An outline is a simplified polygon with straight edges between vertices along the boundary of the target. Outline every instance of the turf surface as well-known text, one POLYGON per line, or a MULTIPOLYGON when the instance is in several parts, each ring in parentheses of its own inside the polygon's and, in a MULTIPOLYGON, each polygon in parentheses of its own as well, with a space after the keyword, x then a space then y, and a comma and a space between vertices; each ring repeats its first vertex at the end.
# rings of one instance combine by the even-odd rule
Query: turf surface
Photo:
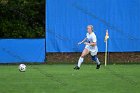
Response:
POLYGON ((82 65, 82 67, 79 71, 73 70, 74 65, 64 64, 66 65, 60 65, 53 64, 55 65, 27 65, 27 71, 25 72, 19 72, 17 68, 19 66, 15 65, 0 65, 0 93, 140 93, 140 65, 109 65, 106 67, 102 66, 102 68, 98 70, 95 69, 95 65, 82 65))

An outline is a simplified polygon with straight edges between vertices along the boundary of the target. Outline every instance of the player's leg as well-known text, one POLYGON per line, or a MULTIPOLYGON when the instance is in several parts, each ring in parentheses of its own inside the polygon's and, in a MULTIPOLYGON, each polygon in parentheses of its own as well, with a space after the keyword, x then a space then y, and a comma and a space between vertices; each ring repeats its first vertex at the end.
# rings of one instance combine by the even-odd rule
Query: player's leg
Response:
POLYGON ((88 53, 89 55, 89 50, 85 48, 82 53, 78 61, 78 67, 80 67, 82 62, 83 62, 84 58, 88 53))
POLYGON ((91 56, 93 61, 95 61, 97 65, 96 69, 99 69, 101 64, 97 56, 97 52, 95 51, 96 52, 91 52, 91 56))
POLYGON ((78 65, 73 69, 80 69, 80 67, 83 61, 84 61, 84 57, 88 54, 89 54, 89 50, 86 48, 85 48, 82 53, 78 61, 78 65))

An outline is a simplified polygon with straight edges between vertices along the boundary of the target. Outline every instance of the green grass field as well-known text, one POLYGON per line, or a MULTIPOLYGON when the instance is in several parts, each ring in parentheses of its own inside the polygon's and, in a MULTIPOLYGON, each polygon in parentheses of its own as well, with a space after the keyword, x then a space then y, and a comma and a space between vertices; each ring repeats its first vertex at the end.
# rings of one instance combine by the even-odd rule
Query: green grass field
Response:
POLYGON ((95 65, 87 65, 83 64, 81 69, 79 71, 73 70, 74 65, 66 64, 58 64, 48 65, 44 64, 46 65, 27 65, 27 71, 25 72, 19 72, 17 68, 18 68, 18 65, 0 65, 0 93, 140 93, 140 66, 139 64, 125 65, 109 65, 106 67, 102 66, 102 68, 98 70, 95 69, 95 65))

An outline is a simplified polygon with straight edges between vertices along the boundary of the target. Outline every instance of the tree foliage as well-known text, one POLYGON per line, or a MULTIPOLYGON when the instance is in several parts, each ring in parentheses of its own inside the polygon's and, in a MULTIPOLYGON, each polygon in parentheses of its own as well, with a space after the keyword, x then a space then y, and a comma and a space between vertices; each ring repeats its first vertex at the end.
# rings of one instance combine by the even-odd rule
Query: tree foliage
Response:
POLYGON ((1 0, 0 3, 0 38, 43 38, 45 35, 45 0, 1 0))

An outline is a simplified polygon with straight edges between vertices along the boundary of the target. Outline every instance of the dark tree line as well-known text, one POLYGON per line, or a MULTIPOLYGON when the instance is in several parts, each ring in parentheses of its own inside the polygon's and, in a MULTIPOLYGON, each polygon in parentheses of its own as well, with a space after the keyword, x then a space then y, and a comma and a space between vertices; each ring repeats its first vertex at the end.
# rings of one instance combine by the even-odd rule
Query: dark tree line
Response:
POLYGON ((41 38, 45 36, 45 0, 0 0, 0 38, 41 38))

